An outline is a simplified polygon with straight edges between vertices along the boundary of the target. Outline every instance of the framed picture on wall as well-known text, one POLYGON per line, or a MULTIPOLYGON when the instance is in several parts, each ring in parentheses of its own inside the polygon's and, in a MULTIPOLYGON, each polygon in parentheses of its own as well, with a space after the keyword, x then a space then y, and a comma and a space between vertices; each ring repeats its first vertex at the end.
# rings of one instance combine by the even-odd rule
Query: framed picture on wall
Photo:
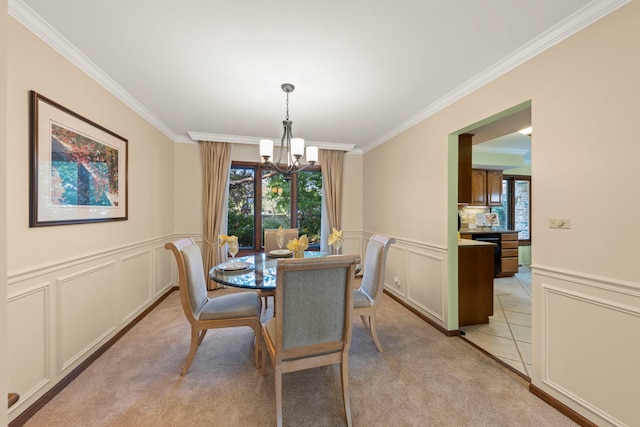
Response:
POLYGON ((127 180, 128 154, 128 141, 120 136, 43 96, 34 91, 30 91, 30 227, 128 220, 127 180))

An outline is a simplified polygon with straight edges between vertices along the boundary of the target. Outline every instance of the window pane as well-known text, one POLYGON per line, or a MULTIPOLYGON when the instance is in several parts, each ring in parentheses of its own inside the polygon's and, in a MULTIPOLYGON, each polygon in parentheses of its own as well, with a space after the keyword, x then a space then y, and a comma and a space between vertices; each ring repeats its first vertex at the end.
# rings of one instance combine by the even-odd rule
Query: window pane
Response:
POLYGON ((290 181, 286 181, 282 174, 276 173, 265 170, 262 175, 262 230, 279 228, 280 224, 284 228, 291 228, 291 216, 290 218, 291 207, 290 200, 291 188, 290 181))
POLYGON ((529 215, 530 209, 530 182, 527 180, 515 180, 515 204, 514 209, 515 229, 519 231, 519 240, 530 240, 530 235, 529 229, 530 221, 529 215))
POLYGON ((238 236, 240 249, 253 249, 255 242, 254 226, 255 222, 255 203, 254 198, 255 172, 255 168, 245 167, 232 167, 230 173, 228 209, 228 234, 238 236))
POLYGON ((502 180, 502 206, 498 207, 491 207, 490 211, 497 214, 499 219, 499 224, 507 229, 509 225, 509 189, 508 180, 502 180))
POLYGON ((298 179, 297 186, 298 190, 297 201, 297 222, 300 235, 306 234, 309 239, 310 247, 319 247, 320 243, 320 238, 322 202, 322 172, 311 172, 305 171, 298 173, 298 179))

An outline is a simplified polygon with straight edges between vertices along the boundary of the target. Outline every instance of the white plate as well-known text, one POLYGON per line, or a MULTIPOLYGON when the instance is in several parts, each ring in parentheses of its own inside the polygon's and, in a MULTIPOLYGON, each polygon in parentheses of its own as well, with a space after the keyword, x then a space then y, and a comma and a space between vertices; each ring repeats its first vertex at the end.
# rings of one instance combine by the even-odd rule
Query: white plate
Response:
POLYGON ((291 251, 287 249, 280 249, 276 250, 273 250, 269 252, 269 255, 275 257, 287 257, 292 255, 292 251, 291 251))
POLYGON ((228 262, 216 267, 220 270, 225 271, 234 271, 241 270, 249 268, 251 264, 247 262, 228 262))

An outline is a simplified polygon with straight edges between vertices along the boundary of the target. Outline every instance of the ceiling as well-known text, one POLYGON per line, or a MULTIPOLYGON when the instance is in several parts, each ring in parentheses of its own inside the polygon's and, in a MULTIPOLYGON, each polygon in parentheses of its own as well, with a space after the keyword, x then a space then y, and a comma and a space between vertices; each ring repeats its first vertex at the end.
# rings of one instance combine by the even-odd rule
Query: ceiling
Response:
POLYGON ((297 87, 288 100, 294 135, 324 147, 342 147, 366 152, 612 11, 621 0, 540 0, 536 1, 480 0, 360 0, 308 2, 297 0, 255 0, 233 1, 211 0, 123 0, 101 1, 73 0, 9 0, 9 13, 68 58, 177 143, 203 139, 255 144, 261 138, 281 139, 286 97, 279 86, 286 81, 297 87))
POLYGON ((467 133, 473 134, 472 141, 474 153, 482 152, 508 154, 522 156, 522 160, 525 165, 530 164, 531 160, 531 134, 523 134, 518 131, 532 126, 531 115, 531 106, 488 123, 482 126, 475 128, 467 133))

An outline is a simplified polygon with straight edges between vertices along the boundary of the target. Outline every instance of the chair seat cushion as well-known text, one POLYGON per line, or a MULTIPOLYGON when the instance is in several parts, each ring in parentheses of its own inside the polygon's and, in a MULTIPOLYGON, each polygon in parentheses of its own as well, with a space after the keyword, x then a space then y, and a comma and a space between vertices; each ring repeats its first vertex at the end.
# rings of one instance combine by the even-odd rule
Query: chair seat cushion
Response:
POLYGON ((259 317, 260 309, 260 300, 258 296, 255 292, 241 292, 217 297, 209 300, 203 307, 198 316, 198 320, 210 320, 247 317, 259 317))
POLYGON ((356 308, 365 308, 370 307, 372 302, 369 298, 365 293, 358 289, 355 289, 353 295, 353 307, 356 308))

